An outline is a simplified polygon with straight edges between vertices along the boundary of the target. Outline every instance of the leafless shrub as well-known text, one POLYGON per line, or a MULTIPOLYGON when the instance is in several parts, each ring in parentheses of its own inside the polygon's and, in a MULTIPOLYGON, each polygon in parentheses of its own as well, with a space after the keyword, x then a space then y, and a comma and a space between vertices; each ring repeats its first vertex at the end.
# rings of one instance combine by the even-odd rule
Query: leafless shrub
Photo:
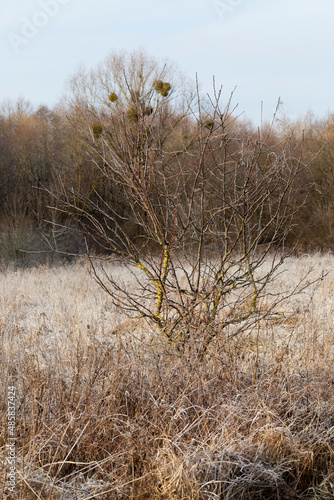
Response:
POLYGON ((238 134, 230 100, 221 108, 221 90, 204 103, 197 92, 197 104, 177 112, 171 99, 156 99, 156 70, 141 60, 141 65, 132 61, 122 69, 107 66, 121 79, 112 88, 106 72, 92 73, 88 80, 78 76, 74 92, 76 99, 74 121, 92 164, 103 180, 103 188, 87 194, 63 182, 61 189, 53 193, 59 210, 72 217, 90 241, 108 255, 105 259, 126 265, 137 281, 136 289, 130 290, 91 258, 92 271, 97 281, 123 311, 145 317, 156 325, 171 344, 182 350, 191 344, 196 352, 203 352, 217 335, 232 336, 249 329, 265 317, 290 294, 298 294, 307 284, 307 275, 289 294, 281 290, 267 301, 266 288, 275 277, 289 252, 285 247, 298 207, 298 176, 305 168, 300 145, 292 134, 272 145, 271 129, 255 134, 238 134), (106 105, 103 100, 113 93, 120 98, 106 105), (78 106, 85 118, 75 122, 78 106), (136 120, 129 119, 129 111, 136 115, 136 120))

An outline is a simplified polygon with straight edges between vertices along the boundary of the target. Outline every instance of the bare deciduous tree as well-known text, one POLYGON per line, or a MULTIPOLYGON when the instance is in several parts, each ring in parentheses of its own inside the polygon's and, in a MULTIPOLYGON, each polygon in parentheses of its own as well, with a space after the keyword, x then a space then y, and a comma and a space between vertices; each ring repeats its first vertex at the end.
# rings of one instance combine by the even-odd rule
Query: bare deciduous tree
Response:
POLYGON ((295 290, 279 291, 267 300, 266 291, 289 252, 285 248, 285 242, 294 222, 298 174, 305 168, 299 147, 292 134, 277 144, 269 144, 268 137, 258 133, 239 135, 230 100, 221 108, 221 90, 204 103, 199 96, 192 108, 177 109, 171 97, 174 88, 165 79, 164 70, 146 62, 138 64, 132 59, 127 67, 123 58, 117 66, 117 78, 102 70, 89 77, 89 93, 84 83, 80 90, 80 105, 85 111, 86 121, 77 127, 91 164, 103 180, 103 188, 95 189, 91 196, 63 184, 63 188, 54 194, 62 211, 71 215, 81 229, 107 256, 100 260, 120 262, 130 270, 137 282, 135 290, 122 284, 91 256, 93 275, 115 303, 125 311, 138 314, 156 324, 168 341, 179 349, 194 342, 203 351, 218 334, 236 335, 258 322, 289 295, 299 292, 306 284, 306 277, 295 290), (94 94, 95 106, 88 98, 94 94))

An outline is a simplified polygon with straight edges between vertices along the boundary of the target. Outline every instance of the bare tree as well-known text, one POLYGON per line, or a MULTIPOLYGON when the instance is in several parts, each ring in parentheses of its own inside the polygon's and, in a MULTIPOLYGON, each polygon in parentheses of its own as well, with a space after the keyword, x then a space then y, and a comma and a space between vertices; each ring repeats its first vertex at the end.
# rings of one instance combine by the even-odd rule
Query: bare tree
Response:
POLYGON ((105 253, 100 266, 91 255, 92 270, 97 281, 123 311, 140 315, 155 323, 167 340, 179 349, 191 343, 202 352, 217 335, 234 336, 246 330, 269 314, 282 300, 306 286, 306 278, 296 288, 285 293, 281 290, 267 302, 266 291, 289 252, 284 248, 297 211, 296 196, 298 175, 305 168, 298 145, 291 134, 277 144, 269 144, 270 127, 264 137, 261 132, 239 134, 230 99, 221 109, 221 90, 203 104, 198 92, 197 102, 191 108, 176 109, 168 95, 173 91, 172 86, 156 76, 159 72, 156 68, 145 75, 145 65, 135 65, 117 70, 125 81, 117 89, 99 85, 115 105, 121 88, 123 93, 122 104, 98 108, 85 101, 88 92, 80 94, 86 106, 87 117, 93 116, 98 126, 88 119, 78 130, 91 163, 103 180, 104 186, 88 196, 66 184, 55 195, 61 210, 72 217, 88 238, 105 253), (136 289, 123 286, 104 265, 103 261, 120 262, 130 270, 137 283, 136 289), (160 100, 163 84, 167 94, 160 100))

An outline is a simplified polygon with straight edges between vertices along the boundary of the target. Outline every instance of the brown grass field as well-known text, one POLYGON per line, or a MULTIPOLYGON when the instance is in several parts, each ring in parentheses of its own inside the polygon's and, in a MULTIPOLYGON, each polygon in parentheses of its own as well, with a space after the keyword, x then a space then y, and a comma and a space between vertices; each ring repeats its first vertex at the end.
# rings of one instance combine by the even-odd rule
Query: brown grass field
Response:
MULTIPOLYGON (((193 355, 180 355, 162 339, 143 319, 129 318, 111 304, 109 298, 92 279, 84 262, 60 267, 40 267, 22 270, 2 269, 0 283, 1 436, 0 441, 0 499, 60 499, 64 500, 115 499, 242 499, 333 499, 334 492, 334 257, 330 255, 315 255, 287 259, 284 272, 272 287, 291 287, 310 266, 314 278, 327 270, 327 277, 284 304, 253 331, 228 341, 218 338, 202 362, 193 355), (10 460, 15 453, 15 489, 9 490, 10 460), (10 428, 15 436, 15 452, 9 455, 10 428), (15 429, 9 426, 9 415, 15 413, 15 429), (11 387, 15 387, 15 401, 10 397, 11 387)), ((120 279, 131 280, 130 276, 119 269, 120 279)))

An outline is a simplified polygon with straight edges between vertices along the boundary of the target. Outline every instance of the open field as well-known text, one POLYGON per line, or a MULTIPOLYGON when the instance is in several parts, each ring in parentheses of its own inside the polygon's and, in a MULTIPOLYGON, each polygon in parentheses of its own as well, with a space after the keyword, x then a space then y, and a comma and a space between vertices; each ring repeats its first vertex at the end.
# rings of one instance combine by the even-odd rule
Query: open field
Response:
POLYGON ((276 289, 292 287, 309 267, 314 267, 311 277, 320 276, 322 271, 329 272, 324 279, 284 304, 255 331, 227 342, 218 338, 203 362, 176 353, 144 320, 126 317, 110 303, 109 298, 92 279, 85 263, 52 268, 42 267, 21 270, 2 269, 0 283, 1 436, 0 441, 0 499, 100 499, 332 499, 334 495, 334 258, 330 255, 315 255, 289 259, 276 283, 276 289), (14 494, 8 490, 8 410, 8 387, 16 387, 15 430, 16 485, 14 494))

